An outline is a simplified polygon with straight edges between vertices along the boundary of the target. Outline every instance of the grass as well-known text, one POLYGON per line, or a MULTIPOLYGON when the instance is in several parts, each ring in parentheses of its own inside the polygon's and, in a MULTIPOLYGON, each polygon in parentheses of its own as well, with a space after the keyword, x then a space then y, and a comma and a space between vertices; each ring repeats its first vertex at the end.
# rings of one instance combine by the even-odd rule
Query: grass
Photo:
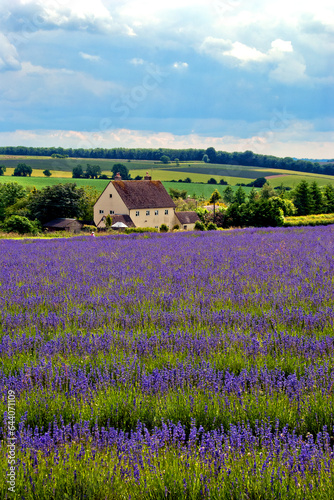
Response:
POLYGON ((208 164, 201 162, 185 162, 178 165, 172 162, 167 165, 152 161, 143 160, 97 159, 75 159, 71 158, 65 159, 60 159, 48 157, 26 157, 22 156, 11 157, 1 155, 0 164, 7 167, 6 177, 11 174, 18 163, 25 162, 33 168, 33 176, 38 176, 41 170, 48 169, 52 171, 54 177, 65 177, 70 176, 73 168, 80 164, 85 169, 87 163, 100 166, 103 173, 110 175, 114 163, 123 163, 131 171, 133 178, 137 175, 145 176, 146 171, 152 172, 152 177, 164 181, 183 179, 189 177, 195 182, 206 182, 209 177, 213 177, 218 181, 223 178, 231 185, 238 183, 247 183, 259 177, 281 176, 269 179, 270 184, 274 187, 278 186, 282 183, 288 187, 295 187, 302 179, 310 182, 314 180, 321 186, 330 183, 334 185, 334 180, 333 176, 291 171, 280 169, 265 169, 257 167, 234 165, 208 164))

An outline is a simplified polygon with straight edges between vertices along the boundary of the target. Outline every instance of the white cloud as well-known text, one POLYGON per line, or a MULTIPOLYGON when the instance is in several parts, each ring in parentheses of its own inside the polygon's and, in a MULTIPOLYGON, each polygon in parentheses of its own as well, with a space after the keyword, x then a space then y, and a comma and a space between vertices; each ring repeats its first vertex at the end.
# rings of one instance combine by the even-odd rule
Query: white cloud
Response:
POLYGON ((313 125, 309 122, 292 120, 282 129, 268 126, 268 128, 259 130, 259 134, 246 138, 235 136, 205 136, 197 134, 177 135, 171 133, 120 129, 105 131, 84 132, 71 130, 18 130, 14 132, 0 132, 0 143, 8 145, 15 145, 20 144, 30 146, 57 146, 77 148, 119 147, 134 148, 158 148, 162 147, 173 148, 205 148, 213 146, 217 150, 224 150, 229 152, 250 150, 259 154, 273 154, 279 156, 285 156, 317 158, 332 158, 332 145, 334 138, 334 131, 324 132, 315 131, 313 125))
POLYGON ((143 59, 139 58, 134 58, 130 60, 130 63, 136 66, 139 65, 143 65, 145 61, 143 59))
POLYGON ((233 58, 237 64, 242 65, 246 64, 250 62, 267 63, 281 57, 283 54, 293 52, 293 49, 291 41, 286 41, 281 39, 277 39, 271 42, 271 47, 267 52, 263 52, 254 47, 252 47, 238 41, 234 42, 230 40, 215 38, 210 36, 205 38, 205 39, 200 47, 200 51, 209 55, 214 58, 223 62, 228 58, 233 58))
POLYGON ((97 62, 101 60, 100 56, 92 55, 83 52, 79 52, 79 54, 83 59, 88 60, 92 62, 97 62))
POLYGON ((7 70, 18 70, 21 66, 18 57, 17 51, 15 47, 10 43, 8 39, 4 34, 0 33, 0 71, 7 70))
POLYGON ((178 69, 187 69, 189 65, 187 64, 189 63, 183 62, 176 62, 173 64, 173 68, 178 69))

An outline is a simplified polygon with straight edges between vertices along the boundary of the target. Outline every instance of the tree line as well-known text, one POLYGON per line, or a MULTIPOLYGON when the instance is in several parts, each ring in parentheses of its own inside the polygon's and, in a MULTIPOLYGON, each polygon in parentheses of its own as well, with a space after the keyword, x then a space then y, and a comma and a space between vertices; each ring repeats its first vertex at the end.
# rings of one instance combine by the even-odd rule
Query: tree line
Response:
POLYGON ((212 223, 219 227, 246 227, 250 226, 259 227, 270 226, 274 227, 283 225, 285 216, 297 216, 334 213, 334 188, 330 183, 321 189, 315 181, 310 184, 303 179, 292 191, 286 191, 283 186, 276 192, 267 182, 259 191, 252 188, 248 196, 240 185, 235 191, 228 185, 221 195, 217 190, 213 192, 209 202, 213 205, 213 214, 202 208, 197 209, 202 221, 203 226, 198 225, 198 229, 203 229, 210 223, 213 230, 212 223), (227 207, 215 209, 216 203, 222 198, 227 207))
POLYGON ((98 158, 105 159, 136 160, 159 161, 166 156, 172 161, 184 162, 191 161, 203 161, 208 163, 247 166, 251 166, 264 168, 285 169, 296 171, 330 175, 334 175, 334 165, 333 160, 323 163, 306 160, 301 159, 297 160, 291 157, 285 157, 283 158, 270 155, 257 154, 251 151, 229 153, 225 151, 217 151, 212 147, 205 149, 180 149, 160 148, 156 149, 148 148, 96 148, 88 149, 80 148, 30 147, 18 146, 16 147, 9 146, 5 147, 0 147, 0 155, 12 155, 43 156, 96 159, 98 158))

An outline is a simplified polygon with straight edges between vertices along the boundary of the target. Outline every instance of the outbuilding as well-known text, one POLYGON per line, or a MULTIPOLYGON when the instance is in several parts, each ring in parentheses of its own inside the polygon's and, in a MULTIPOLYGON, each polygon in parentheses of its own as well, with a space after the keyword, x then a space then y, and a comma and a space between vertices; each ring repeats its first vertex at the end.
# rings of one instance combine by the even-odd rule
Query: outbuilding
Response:
POLYGON ((66 231, 74 233, 78 233, 81 231, 82 227, 82 223, 79 221, 75 219, 67 218, 58 218, 51 221, 44 224, 43 223, 43 228, 46 229, 51 232, 58 231, 66 231))

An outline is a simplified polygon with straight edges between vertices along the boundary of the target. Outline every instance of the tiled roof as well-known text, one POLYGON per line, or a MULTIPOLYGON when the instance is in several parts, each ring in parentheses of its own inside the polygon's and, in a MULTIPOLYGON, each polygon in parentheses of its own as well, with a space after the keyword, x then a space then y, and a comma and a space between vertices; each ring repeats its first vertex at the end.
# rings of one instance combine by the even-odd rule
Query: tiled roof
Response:
POLYGON ((175 205, 172 199, 160 181, 144 180, 137 181, 133 180, 131 181, 112 181, 113 185, 128 209, 161 208, 174 208, 175 205))
POLYGON ((114 224, 118 222, 122 222, 123 223, 128 227, 135 227, 135 225, 129 215, 125 214, 124 215, 120 214, 121 215, 116 214, 111 216, 112 218, 112 224, 114 224))
POLYGON ((76 223, 82 226, 82 223, 75 219, 67 218, 58 218, 43 224, 43 228, 44 227, 65 228, 70 226, 74 223, 76 223))
POLYGON ((200 220, 198 215, 196 212, 192 211, 182 211, 180 212, 176 212, 175 214, 178 219, 182 225, 191 224, 197 223, 195 222, 199 220, 200 220))

